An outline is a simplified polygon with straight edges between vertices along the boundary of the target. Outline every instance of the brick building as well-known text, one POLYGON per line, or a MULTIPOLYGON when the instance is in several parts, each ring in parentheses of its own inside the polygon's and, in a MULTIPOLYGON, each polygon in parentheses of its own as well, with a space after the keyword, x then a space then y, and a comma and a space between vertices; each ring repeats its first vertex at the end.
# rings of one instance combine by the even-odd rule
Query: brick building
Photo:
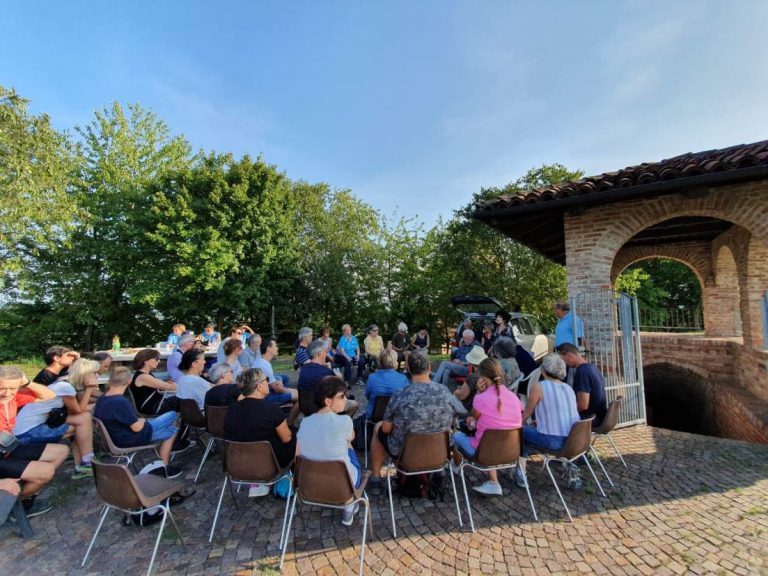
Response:
POLYGON ((768 140, 719 150, 693 153, 510 196, 502 196, 477 207, 476 218, 566 267, 569 295, 598 287, 611 287, 619 274, 632 263, 657 256, 678 261, 691 268, 701 283, 705 336, 646 334, 642 335, 643 365, 647 370, 681 371, 676 380, 681 388, 706 398, 709 406, 712 432, 768 444, 768 358, 763 302, 768 286, 768 140))

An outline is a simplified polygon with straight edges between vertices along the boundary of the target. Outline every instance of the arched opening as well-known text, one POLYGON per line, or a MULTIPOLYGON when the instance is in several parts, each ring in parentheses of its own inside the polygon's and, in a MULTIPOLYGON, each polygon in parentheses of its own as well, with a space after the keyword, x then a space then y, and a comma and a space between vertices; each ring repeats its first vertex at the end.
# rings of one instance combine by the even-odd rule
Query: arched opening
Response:
POLYGON ((709 391, 709 384, 698 374, 690 370, 668 363, 660 363, 644 366, 646 416, 648 424, 657 427, 705 435, 717 435, 717 429, 711 414, 712 406, 709 391))
POLYGON ((616 289, 637 297, 640 326, 641 331, 656 332, 700 332, 704 330, 701 281, 695 271, 689 264, 670 258, 646 257, 630 265, 619 274, 615 282, 616 289))

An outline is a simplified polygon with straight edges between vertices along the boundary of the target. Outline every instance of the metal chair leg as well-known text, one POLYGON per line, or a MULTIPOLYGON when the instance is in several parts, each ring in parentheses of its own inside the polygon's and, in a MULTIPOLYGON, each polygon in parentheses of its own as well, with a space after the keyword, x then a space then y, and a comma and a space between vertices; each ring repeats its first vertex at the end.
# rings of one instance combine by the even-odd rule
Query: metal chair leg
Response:
POLYGON ((527 479, 527 475, 525 471, 518 462, 517 465, 521 472, 523 479, 525 483, 525 487, 529 501, 535 520, 538 521, 537 513, 535 507, 532 497, 529 483, 527 479))
POLYGON ((147 571, 147 576, 151 574, 156 555, 162 536, 164 529, 168 516, 169 509, 162 507, 163 512, 163 516, 155 543, 148 570, 147 571))
POLYGON ((596 483, 603 497, 606 497, 606 495, 590 463, 589 463, 586 453, 582 455, 583 460, 585 461, 592 475, 592 476, 596 483))
POLYGON ((365 469, 367 469, 368 465, 368 435, 367 431, 368 429, 368 425, 367 418, 364 425, 364 451, 365 465, 365 469))
POLYGON ((201 461, 194 479, 193 483, 196 483, 201 472, 203 466, 212 448, 215 439, 211 436, 207 444, 203 457, 201 461))
POLYGON ((564 507, 570 521, 573 522, 573 519, 558 485, 549 465, 551 460, 546 458, 545 457, 544 467, 548 473, 564 507))
POLYGON ((622 454, 614 442, 609 433, 604 436, 608 439, 617 455, 618 455, 621 461, 626 469, 627 465, 623 458, 622 454))
POLYGON ((283 566, 292 524, 293 519, 295 512, 296 502, 299 494, 294 494, 293 500, 287 526, 283 544, 279 566, 279 570, 282 570, 283 566))
POLYGON ((609 483, 613 489, 614 483, 607 472, 596 450, 591 446, 590 448, 591 452, 599 465, 603 473, 609 482, 609 483))
POLYGON ((219 499, 214 518, 209 537, 209 543, 211 543, 214 534, 215 528, 220 510, 222 504, 224 493, 226 490, 227 484, 229 479, 228 475, 225 475, 219 499))
POLYGON ((280 544, 278 548, 282 549, 285 536, 285 531, 287 520, 289 505, 292 497, 291 494, 291 490, 289 487, 288 497, 286 498, 286 502, 283 520, 281 530, 280 544))
POLYGON ((110 508, 105 505, 98 525, 93 537, 91 541, 84 557, 81 564, 81 567, 84 567, 94 544, 101 529, 108 512, 110 508))
POLYGON ((359 576, 363 576, 364 559, 365 551, 366 539, 368 523, 369 515, 369 504, 367 500, 363 498, 362 502, 365 508, 363 522, 362 540, 361 549, 359 568, 359 576))
POLYGON ((181 532, 170 509, 170 507, 166 499, 166 507, 169 518, 170 518, 177 535, 180 541, 185 548, 187 548, 186 544, 184 540, 181 532))
POLYGON ((397 538, 396 530, 394 512, 393 502, 393 498, 391 484, 391 478, 389 472, 389 466, 386 472, 387 476, 386 477, 388 492, 390 509, 392 526, 393 538, 397 538))
POLYGON ((464 494, 465 501, 468 513, 468 516, 472 532, 475 532, 470 500, 468 494, 464 472, 465 467, 463 462, 459 467, 459 471, 462 483, 464 494))
POLYGON ((446 461, 445 466, 448 467, 448 474, 450 475, 456 507, 459 524, 460 528, 463 527, 463 522, 461 514, 460 509, 458 494, 456 487, 454 476, 451 471, 448 461, 446 461))

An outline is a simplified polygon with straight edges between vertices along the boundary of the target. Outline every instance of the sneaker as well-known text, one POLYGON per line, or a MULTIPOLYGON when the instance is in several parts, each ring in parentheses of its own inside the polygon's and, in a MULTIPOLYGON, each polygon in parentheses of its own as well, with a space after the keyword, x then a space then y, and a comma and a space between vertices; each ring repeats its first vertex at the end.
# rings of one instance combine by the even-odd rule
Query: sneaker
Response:
POLYGON ((473 487, 473 490, 485 495, 494 495, 499 496, 504 495, 500 484, 489 481, 485 481, 482 485, 473 487))
POLYGON ((249 490, 249 495, 248 493, 249 498, 262 497, 267 496, 270 492, 270 488, 268 485, 258 484, 251 484, 249 490))
POLYGON ((345 526, 351 526, 353 523, 354 517, 357 513, 359 509, 359 504, 356 503, 353 507, 346 507, 343 511, 342 524, 345 526))
POLYGON ((383 479, 380 477, 376 477, 370 476, 366 488, 366 492, 371 495, 378 495, 382 493, 383 487, 383 479))
POLYGON ((75 473, 71 477, 72 480, 76 480, 84 478, 93 477, 93 470, 90 464, 75 465, 75 473))
POLYGON ((510 470, 510 478, 514 481, 516 486, 525 490, 526 486, 526 479, 523 474, 521 469, 518 467, 510 470))
POLYGON ((194 447, 197 441, 184 439, 180 439, 175 442, 172 449, 172 453, 177 454, 183 453, 190 448, 194 447))
POLYGON ((567 485, 569 489, 574 490, 578 490, 582 488, 582 483, 581 478, 580 471, 579 467, 572 463, 570 467, 569 466, 567 485))
POLYGON ((44 514, 50 511, 54 507, 49 501, 43 500, 37 500, 34 496, 23 501, 23 505, 27 518, 30 518, 44 514))
POLYGON ((166 465, 166 478, 170 479, 178 477, 182 475, 183 471, 182 469, 171 465, 166 465))

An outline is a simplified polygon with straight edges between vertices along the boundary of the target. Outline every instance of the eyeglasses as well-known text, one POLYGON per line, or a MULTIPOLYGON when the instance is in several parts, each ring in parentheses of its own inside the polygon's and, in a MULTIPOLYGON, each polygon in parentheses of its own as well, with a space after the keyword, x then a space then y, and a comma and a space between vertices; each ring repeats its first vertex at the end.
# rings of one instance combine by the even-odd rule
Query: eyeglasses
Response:
POLYGON ((346 397, 346 393, 341 393, 334 396, 334 399, 342 400, 346 400, 347 396, 346 397))

